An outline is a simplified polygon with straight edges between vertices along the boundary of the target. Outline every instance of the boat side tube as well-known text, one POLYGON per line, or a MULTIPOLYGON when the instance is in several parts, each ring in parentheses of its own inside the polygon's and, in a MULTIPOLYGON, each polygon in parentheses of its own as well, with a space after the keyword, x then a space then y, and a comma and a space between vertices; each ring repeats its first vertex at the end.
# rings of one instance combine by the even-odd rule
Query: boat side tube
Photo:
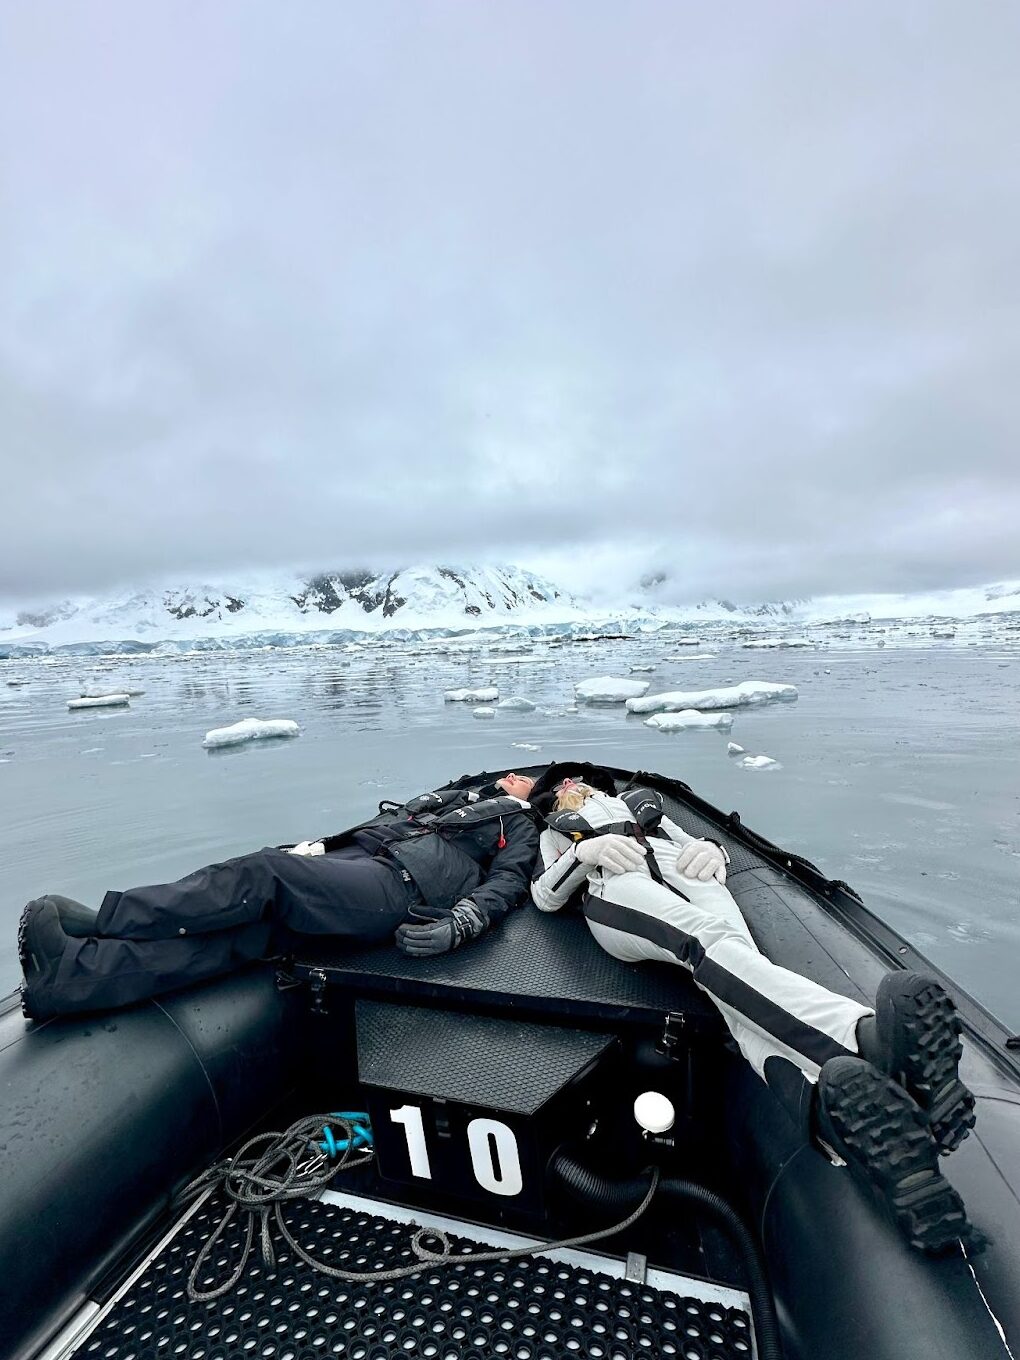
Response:
POLYGON ((846 1168, 837 1167, 806 1142, 772 1092, 747 1066, 734 1058, 727 1067, 726 1100, 734 1116, 727 1127, 735 1178, 747 1199, 747 1211, 762 1240, 789 1359, 881 1360, 1010 1360, 1020 1328, 1020 1266, 1015 1249, 1020 1236, 1020 1209, 1002 1174, 1014 1170, 1020 1131, 1020 1106, 998 1106, 1012 1116, 997 1149, 987 1142, 993 1120, 979 1107, 978 1130, 956 1154, 942 1162, 942 1170, 964 1196, 973 1224, 990 1240, 983 1251, 958 1249, 936 1260, 909 1248, 884 1212, 846 1168))
POLYGON ((253 970, 117 1013, 28 1025, 16 1007, 0 1016, 0 1262, 0 1356, 31 1357, 81 1307, 112 1264, 164 1213, 175 1191, 268 1113, 293 1084, 298 1050, 298 1010, 291 994, 276 990, 270 969, 253 970))

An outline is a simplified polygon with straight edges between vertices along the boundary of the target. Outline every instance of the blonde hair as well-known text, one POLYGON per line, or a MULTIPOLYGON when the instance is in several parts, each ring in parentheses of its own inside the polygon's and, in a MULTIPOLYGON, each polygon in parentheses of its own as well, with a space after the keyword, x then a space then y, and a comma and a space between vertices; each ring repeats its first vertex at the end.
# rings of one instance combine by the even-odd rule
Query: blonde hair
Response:
POLYGON ((588 797, 596 791, 593 786, 582 783, 578 783, 556 795, 554 811, 558 812, 567 811, 579 811, 588 797))

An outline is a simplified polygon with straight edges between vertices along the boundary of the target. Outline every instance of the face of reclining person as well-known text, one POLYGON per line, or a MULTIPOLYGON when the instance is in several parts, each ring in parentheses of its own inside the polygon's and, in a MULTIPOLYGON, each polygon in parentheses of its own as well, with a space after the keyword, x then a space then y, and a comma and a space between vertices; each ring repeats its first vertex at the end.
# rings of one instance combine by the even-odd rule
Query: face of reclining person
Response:
POLYGON ((496 781, 496 786, 513 797, 526 801, 529 797, 536 781, 532 778, 514 773, 511 773, 496 781))

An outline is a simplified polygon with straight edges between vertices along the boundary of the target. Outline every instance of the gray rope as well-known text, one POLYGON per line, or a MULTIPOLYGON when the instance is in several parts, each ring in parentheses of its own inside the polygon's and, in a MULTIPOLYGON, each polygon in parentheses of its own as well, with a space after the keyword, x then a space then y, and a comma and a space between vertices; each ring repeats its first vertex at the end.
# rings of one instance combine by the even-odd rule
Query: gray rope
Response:
POLYGON ((283 1220, 283 1204, 323 1189, 337 1172, 370 1162, 375 1154, 369 1149, 353 1150, 354 1131, 350 1122, 334 1115, 317 1115, 297 1121, 283 1134, 264 1132, 245 1143, 232 1158, 217 1163, 186 1186, 178 1198, 178 1204, 221 1186, 231 1201, 191 1268, 186 1287, 191 1302, 206 1302, 223 1296, 237 1283, 246 1267, 259 1221, 261 1255, 268 1270, 277 1268, 269 1227, 272 1212, 282 1238, 302 1261, 327 1276, 354 1283, 391 1281, 417 1274, 426 1268, 461 1263, 489 1263, 533 1255, 552 1249, 584 1246, 624 1231, 643 1215, 653 1200, 661 1177, 658 1168, 652 1168, 651 1185, 638 1207, 621 1221, 601 1230, 561 1240, 509 1249, 456 1253, 443 1230, 418 1228, 410 1243, 416 1262, 387 1270, 347 1271, 312 1258, 294 1238, 283 1220), (227 1280, 206 1291, 196 1284, 201 1270, 239 1208, 249 1215, 241 1258, 227 1280), (325 1123, 339 1127, 349 1144, 334 1162, 309 1144, 315 1142, 325 1123), (268 1144, 258 1156, 245 1155, 260 1143, 268 1144), (440 1249, 434 1250, 425 1244, 432 1238, 440 1249))

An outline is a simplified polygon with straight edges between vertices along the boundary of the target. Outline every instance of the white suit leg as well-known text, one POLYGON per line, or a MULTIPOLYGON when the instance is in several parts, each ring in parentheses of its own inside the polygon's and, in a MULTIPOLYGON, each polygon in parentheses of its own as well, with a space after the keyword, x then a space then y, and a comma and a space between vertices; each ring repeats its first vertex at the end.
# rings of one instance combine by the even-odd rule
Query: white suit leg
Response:
POLYGON ((710 996, 719 1009, 744 1056, 761 1076, 768 1056, 779 1056, 793 1062, 811 1082, 816 1080, 821 1065, 831 1057, 857 1052, 856 1023, 872 1010, 771 962, 757 950, 736 902, 726 888, 716 882, 703 883, 685 879, 671 872, 667 857, 656 854, 664 878, 692 900, 686 901, 641 871, 592 880, 584 911, 594 937, 614 956, 624 960, 653 959, 682 964, 690 970, 697 985, 710 996))

